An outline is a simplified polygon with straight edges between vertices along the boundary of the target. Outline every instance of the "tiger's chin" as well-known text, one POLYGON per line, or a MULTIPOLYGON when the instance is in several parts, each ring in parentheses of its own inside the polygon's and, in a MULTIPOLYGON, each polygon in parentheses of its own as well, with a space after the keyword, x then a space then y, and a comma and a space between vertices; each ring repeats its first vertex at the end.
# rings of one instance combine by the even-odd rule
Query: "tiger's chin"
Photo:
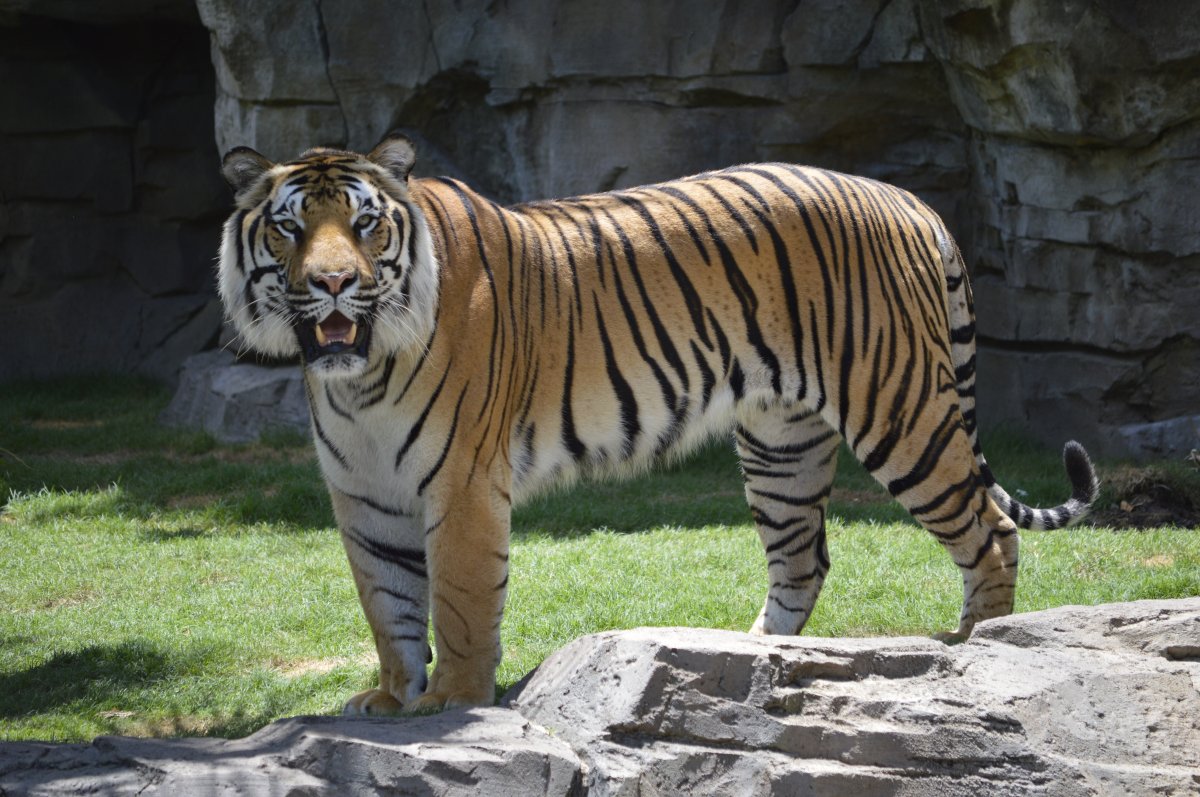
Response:
POLYGON ((307 372, 319 378, 332 379, 350 379, 363 376, 369 369, 369 363, 367 357, 356 354, 343 352, 335 354, 325 355, 313 361, 305 361, 305 368, 307 372))
POLYGON ((313 375, 326 378, 350 378, 361 376, 368 369, 372 332, 371 325, 363 320, 355 322, 336 312, 319 323, 301 321, 295 325, 295 331, 306 370, 313 375))

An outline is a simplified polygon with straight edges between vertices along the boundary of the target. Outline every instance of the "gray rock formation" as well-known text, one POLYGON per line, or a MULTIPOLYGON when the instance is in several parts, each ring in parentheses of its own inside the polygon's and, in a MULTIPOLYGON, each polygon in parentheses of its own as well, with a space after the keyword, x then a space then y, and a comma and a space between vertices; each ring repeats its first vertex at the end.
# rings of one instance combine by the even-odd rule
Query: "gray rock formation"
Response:
POLYGON ((457 711, 411 721, 308 717, 282 720, 244 739, 230 741, 219 739, 155 740, 102 736, 89 745, 0 744, 0 795, 60 795, 81 794, 178 796, 220 794, 269 795, 397 795, 526 797, 531 794, 566 795, 577 793, 580 764, 568 745, 510 711, 493 708, 457 711))
MULTIPOLYGON (((1186 197, 1200 193, 1200 69, 1200 16, 1172 4, 1131 4, 1110 0, 1047 4, 1031 0, 879 0, 725 3, 550 3, 543 0, 409 4, 362 20, 362 8, 327 4, 247 20, 234 0, 198 0, 201 17, 212 32, 218 72, 217 137, 222 147, 249 143, 273 157, 288 157, 319 140, 365 149, 398 124, 418 133, 429 171, 460 174, 501 200, 540 198, 626 186, 747 160, 790 160, 864 174, 912 188, 948 218, 974 271, 980 323, 980 417, 986 425, 1004 422, 1051 440, 1075 435, 1099 452, 1153 454, 1117 428, 1195 415, 1200 391, 1200 293, 1200 231, 1186 197), (299 63, 286 54, 298 49, 322 56, 299 63)), ((1198 441, 1179 439, 1173 445, 1190 450, 1198 441)))
POLYGON ((407 127, 422 145, 418 172, 460 175, 501 201, 541 198, 622 187, 743 161, 783 159, 863 174, 911 188, 946 217, 960 240, 975 280, 980 335, 979 416, 985 426, 1004 422, 1053 442, 1075 435, 1096 452, 1155 454, 1122 428, 1163 422, 1171 449, 1197 448, 1183 420, 1200 413, 1200 230, 1190 198, 1200 194, 1200 23, 1195 2, 928 0, 817 0, 552 2, 548 0, 361 3, 207 0, 126 0, 101 4, 0 0, 0 100, 0 143, 10 155, 0 163, 0 335, 17 342, 0 362, 0 379, 102 369, 171 375, 184 356, 212 342, 219 319, 210 283, 217 224, 230 205, 217 175, 212 126, 220 149, 245 143, 278 160, 321 142, 367 149, 392 127, 407 127))
POLYGON ((1008 795, 1063 797, 1144 794, 1187 795, 1200 793, 1200 598, 1058 609, 986 621, 967 643, 952 647, 924 638, 839 639, 763 637, 699 629, 641 629, 589 635, 556 652, 503 699, 504 707, 390 721, 332 718, 284 719, 243 740, 149 740, 103 737, 90 745, 0 744, 0 794, 267 793, 277 794, 700 795, 1008 795))
MULTIPOLYGON (((961 231, 973 270, 980 335, 988 346, 980 359, 980 418, 1005 419, 1048 436, 1077 435, 1113 450, 1155 455, 1118 430, 1123 425, 1163 421, 1200 412, 1200 279, 1200 225, 1182 197, 1200 195, 1200 69, 1200 15, 1173 4, 1131 4, 1113 0, 1065 3, 942 1, 920 3, 923 38, 945 71, 953 104, 970 133, 966 147, 970 176, 961 231)), ((1175 439, 1174 446, 1185 451, 1200 444, 1195 435, 1175 439)))
POLYGON ((220 350, 196 354, 185 360, 180 375, 179 386, 172 400, 159 419, 164 425, 205 430, 221 441, 233 443, 252 442, 270 430, 283 430, 309 434, 310 416, 303 382, 299 367, 276 367, 237 362, 232 352, 220 350))
POLYGON ((587 636, 553 655, 506 700, 522 714, 570 742, 586 762, 588 795, 686 794, 859 794, 998 795, 1189 794, 1200 790, 1200 599, 1091 607, 1073 607, 985 622, 967 644, 951 648, 929 639, 762 639, 728 632, 679 629, 644 629, 587 636))

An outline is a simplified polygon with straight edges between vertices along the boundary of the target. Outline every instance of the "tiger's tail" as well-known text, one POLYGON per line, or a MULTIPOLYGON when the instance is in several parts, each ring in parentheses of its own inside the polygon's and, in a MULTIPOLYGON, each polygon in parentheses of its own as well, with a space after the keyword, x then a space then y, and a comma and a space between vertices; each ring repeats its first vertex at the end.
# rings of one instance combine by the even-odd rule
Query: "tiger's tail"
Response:
POLYGON ((1064 464, 1072 486, 1071 496, 1066 502, 1051 508, 1030 507, 1014 498, 997 482, 984 456, 979 440, 975 409, 976 348, 975 321, 972 296, 960 250, 943 228, 937 228, 937 235, 946 281, 952 356, 962 416, 988 494, 1001 510, 1020 528, 1030 530, 1048 530, 1066 527, 1078 522, 1086 516, 1098 495, 1099 484, 1094 467, 1083 446, 1073 440, 1065 444, 1063 452, 1064 464))

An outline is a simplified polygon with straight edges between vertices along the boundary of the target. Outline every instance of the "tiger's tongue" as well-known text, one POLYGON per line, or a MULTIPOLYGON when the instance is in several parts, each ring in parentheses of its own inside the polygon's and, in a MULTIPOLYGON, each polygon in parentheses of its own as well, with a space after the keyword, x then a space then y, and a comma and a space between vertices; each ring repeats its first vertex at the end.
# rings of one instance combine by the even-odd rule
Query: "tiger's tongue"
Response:
POLYGON ((334 311, 331 315, 317 325, 316 331, 319 344, 323 346, 333 343, 353 344, 357 334, 357 325, 339 312, 334 311))

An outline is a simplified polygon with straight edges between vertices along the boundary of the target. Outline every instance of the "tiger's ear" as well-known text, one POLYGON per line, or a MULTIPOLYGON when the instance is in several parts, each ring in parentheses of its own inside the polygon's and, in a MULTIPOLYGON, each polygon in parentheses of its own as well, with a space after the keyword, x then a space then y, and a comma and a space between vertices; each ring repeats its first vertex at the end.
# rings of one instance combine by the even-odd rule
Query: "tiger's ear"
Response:
POLYGON ((384 168, 402 183, 406 182, 415 162, 416 156, 415 147, 410 139, 396 130, 386 135, 383 139, 367 156, 369 160, 384 168))
POLYGON ((272 162, 251 148, 242 146, 234 148, 225 154, 222 163, 222 174, 235 193, 235 198, 240 200, 243 196, 258 180, 265 173, 274 166, 272 162))

